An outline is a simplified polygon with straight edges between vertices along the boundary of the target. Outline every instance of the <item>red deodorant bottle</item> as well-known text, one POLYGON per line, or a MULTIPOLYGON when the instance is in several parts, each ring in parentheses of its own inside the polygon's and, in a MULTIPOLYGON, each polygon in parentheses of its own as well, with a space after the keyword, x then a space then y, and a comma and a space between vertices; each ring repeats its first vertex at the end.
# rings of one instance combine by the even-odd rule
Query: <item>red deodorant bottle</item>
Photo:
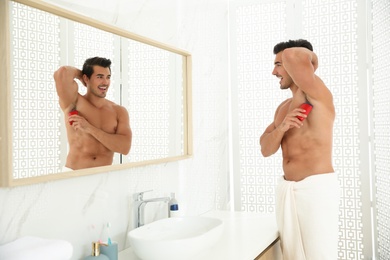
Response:
MULTIPOLYGON (((311 111, 313 107, 312 105, 307 103, 302 103, 304 104, 300 105, 300 108, 305 109, 305 110, 304 114, 308 115, 311 111)), ((306 118, 299 116, 296 117, 301 121, 302 121, 306 118)))
MULTIPOLYGON (((78 111, 77 110, 73 110, 69 112, 68 115, 69 116, 74 115, 78 115, 78 111)), ((69 121, 70 125, 72 125, 74 121, 70 121, 70 123, 69 121)))

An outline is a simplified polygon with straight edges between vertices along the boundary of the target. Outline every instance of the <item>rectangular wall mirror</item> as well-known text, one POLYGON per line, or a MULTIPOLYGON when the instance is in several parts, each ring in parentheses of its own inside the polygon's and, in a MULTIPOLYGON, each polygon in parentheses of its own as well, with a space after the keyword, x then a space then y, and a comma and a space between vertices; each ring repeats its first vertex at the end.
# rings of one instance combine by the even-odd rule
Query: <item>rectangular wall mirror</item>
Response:
MULTIPOLYGON (((191 54, 176 48, 69 11, 38 0, 8 0, 0 2, 0 25, 1 33, 0 52, 1 76, 3 83, 0 94, 0 163, 0 186, 17 186, 123 169, 131 167, 162 163, 189 158, 192 154, 191 91, 191 54), (68 148, 63 114, 59 106, 53 75, 54 71, 62 65, 70 65, 81 68, 86 58, 99 56, 111 59, 111 86, 106 98, 127 108, 133 135, 132 148, 128 155, 115 154, 113 165, 66 172, 60 172, 65 163, 68 148)), ((80 84, 78 92, 83 93, 85 87, 80 84)))

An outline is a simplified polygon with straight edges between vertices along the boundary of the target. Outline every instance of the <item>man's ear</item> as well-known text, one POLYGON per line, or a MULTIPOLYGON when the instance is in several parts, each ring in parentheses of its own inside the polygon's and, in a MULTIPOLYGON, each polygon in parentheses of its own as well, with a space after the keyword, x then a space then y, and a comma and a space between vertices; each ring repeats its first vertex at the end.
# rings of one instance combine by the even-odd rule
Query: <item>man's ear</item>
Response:
POLYGON ((83 74, 82 77, 82 82, 85 87, 87 87, 88 82, 89 84, 89 79, 86 74, 83 74))

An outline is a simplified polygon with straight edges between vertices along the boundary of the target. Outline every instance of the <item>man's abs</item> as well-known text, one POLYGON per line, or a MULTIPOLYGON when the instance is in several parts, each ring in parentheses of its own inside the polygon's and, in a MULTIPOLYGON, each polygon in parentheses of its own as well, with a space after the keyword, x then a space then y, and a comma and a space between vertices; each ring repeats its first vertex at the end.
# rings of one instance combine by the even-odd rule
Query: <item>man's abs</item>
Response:
POLYGON ((74 170, 86 168, 96 167, 110 165, 112 164, 113 160, 114 153, 109 150, 96 140, 87 138, 88 139, 79 139, 69 144, 70 149, 67 158, 65 166, 70 168, 74 170))
POLYGON ((310 152, 304 153, 298 156, 283 156, 283 166, 284 176, 286 180, 295 181, 299 181, 304 179, 309 176, 317 174, 330 173, 334 172, 331 160, 331 156, 325 153, 319 153, 314 151, 310 152))
POLYGON ((326 140, 332 140, 325 134, 318 136, 313 136, 309 129, 302 128, 304 129, 294 129, 283 138, 281 146, 283 157, 283 168, 286 180, 299 181, 307 177, 316 174, 329 173, 334 171, 332 164, 332 143, 326 140))

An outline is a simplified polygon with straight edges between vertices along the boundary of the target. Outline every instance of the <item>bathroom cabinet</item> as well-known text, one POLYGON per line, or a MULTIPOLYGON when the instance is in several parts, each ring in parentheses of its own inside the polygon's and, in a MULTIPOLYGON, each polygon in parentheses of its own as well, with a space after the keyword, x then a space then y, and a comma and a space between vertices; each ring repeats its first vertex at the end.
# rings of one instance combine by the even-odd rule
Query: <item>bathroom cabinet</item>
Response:
POLYGON ((255 260, 282 260, 281 250, 280 247, 280 242, 278 237, 268 248, 266 248, 257 258, 256 256, 255 260))

